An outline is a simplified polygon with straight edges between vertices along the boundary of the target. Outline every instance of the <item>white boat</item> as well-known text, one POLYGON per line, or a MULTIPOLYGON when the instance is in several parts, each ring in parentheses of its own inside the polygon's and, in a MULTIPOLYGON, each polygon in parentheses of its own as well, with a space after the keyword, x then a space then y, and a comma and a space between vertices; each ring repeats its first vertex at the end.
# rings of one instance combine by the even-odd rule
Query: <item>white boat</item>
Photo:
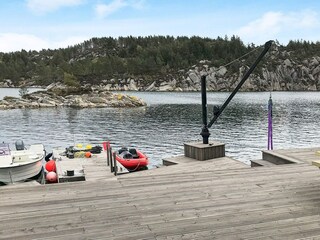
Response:
POLYGON ((16 141, 16 150, 11 150, 9 144, 4 143, 0 143, 0 182, 7 184, 24 181, 37 175, 41 172, 43 166, 42 161, 45 156, 45 152, 43 144, 36 144, 32 145, 26 150, 22 141, 16 141))

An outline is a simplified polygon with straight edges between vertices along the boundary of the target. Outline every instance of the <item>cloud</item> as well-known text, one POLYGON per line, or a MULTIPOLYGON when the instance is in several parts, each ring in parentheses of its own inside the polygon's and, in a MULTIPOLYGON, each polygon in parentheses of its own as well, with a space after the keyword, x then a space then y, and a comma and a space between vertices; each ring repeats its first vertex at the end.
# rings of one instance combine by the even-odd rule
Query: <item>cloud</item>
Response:
POLYGON ((86 36, 71 36, 73 37, 68 37, 62 40, 58 40, 54 42, 52 42, 50 48, 65 48, 76 45, 77 44, 83 43, 86 40, 88 40, 92 37, 86 36))
POLYGON ((125 7, 129 7, 137 9, 142 9, 144 5, 144 0, 113 0, 111 3, 107 4, 99 4, 95 6, 95 11, 97 15, 99 18, 103 18, 125 7))
POLYGON ((7 33, 3 33, 5 34, 0 34, 0 52, 10 52, 17 51, 22 49, 29 50, 39 50, 44 49, 49 47, 49 43, 44 40, 33 35, 25 34, 7 33))
POLYGON ((283 20, 283 14, 280 12, 268 12, 262 16, 262 18, 256 20, 243 27, 242 27, 236 32, 240 35, 254 35, 263 33, 270 32, 270 31, 275 33, 280 31, 280 27, 281 23, 283 20))
POLYGON ((41 51, 39 50, 51 48, 50 49, 64 48, 75 45, 81 43, 85 40, 87 40, 90 38, 87 36, 77 36, 67 37, 64 39, 58 40, 60 39, 52 40, 48 40, 29 34, 6 33, 0 35, 0 52, 10 52, 19 51, 23 49, 27 51, 32 50, 41 51))
POLYGON ((95 10, 98 16, 98 17, 102 18, 111 14, 126 6, 127 6, 126 2, 122 0, 115 0, 109 4, 100 4, 96 5, 95 10))
POLYGON ((318 14, 316 12, 310 11, 306 11, 302 14, 301 18, 302 17, 301 19, 296 19, 297 25, 300 27, 312 28, 319 25, 318 14))
POLYGON ((251 22, 235 31, 235 33, 231 33, 237 35, 244 39, 248 39, 250 43, 251 42, 263 42, 269 39, 278 39, 282 36, 290 34, 291 36, 293 31, 296 33, 299 31, 307 32, 305 31, 311 30, 319 26, 319 22, 318 15, 315 11, 306 10, 305 11, 297 12, 286 13, 280 12, 269 12, 265 13, 262 17, 251 22))
POLYGON ((26 0, 27 6, 28 8, 34 12, 39 14, 43 14, 47 12, 54 11, 62 7, 66 7, 79 5, 83 3, 85 1, 81 0, 26 0))

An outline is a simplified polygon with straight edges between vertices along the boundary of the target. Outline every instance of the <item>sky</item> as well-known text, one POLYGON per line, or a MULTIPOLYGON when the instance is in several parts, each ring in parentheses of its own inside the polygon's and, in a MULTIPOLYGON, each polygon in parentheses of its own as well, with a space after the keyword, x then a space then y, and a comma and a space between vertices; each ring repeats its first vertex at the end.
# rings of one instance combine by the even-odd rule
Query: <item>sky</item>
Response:
POLYGON ((34 50, 62 48, 81 43, 94 37, 145 36, 164 35, 175 36, 196 36, 212 38, 222 37, 235 35, 240 37, 245 44, 251 44, 260 45, 271 39, 276 40, 281 44, 286 45, 289 40, 295 40, 320 41, 320 1, 316 0, 0 0, 0 52, 10 52, 24 50, 34 50))

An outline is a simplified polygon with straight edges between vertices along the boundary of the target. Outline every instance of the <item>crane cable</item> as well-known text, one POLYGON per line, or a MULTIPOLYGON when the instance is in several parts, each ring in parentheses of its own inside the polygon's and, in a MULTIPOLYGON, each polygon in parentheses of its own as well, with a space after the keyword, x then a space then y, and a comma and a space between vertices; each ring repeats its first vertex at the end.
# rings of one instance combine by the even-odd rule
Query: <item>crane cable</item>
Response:
POLYGON ((247 53, 237 58, 226 64, 221 66, 217 69, 215 70, 216 72, 223 68, 228 66, 235 62, 240 60, 241 59, 247 56, 248 55, 249 55, 254 52, 263 47, 264 46, 258 46, 254 48, 254 49, 247 53))

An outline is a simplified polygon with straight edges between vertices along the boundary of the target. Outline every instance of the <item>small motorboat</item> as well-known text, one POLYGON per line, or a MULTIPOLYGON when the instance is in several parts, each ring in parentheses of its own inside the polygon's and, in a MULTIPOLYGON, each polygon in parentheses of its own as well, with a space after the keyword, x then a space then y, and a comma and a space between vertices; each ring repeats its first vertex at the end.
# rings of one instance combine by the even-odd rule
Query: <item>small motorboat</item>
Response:
POLYGON ((127 169, 130 171, 134 171, 147 169, 147 166, 149 162, 148 159, 148 157, 140 151, 134 148, 128 148, 130 149, 124 148, 122 148, 116 152, 116 160, 120 163, 127 169))
POLYGON ((0 182, 6 184, 24 181, 30 178, 37 176, 41 171, 43 166, 42 161, 45 156, 45 150, 43 144, 37 144, 31 145, 27 150, 24 145, 22 140, 16 142, 15 146, 15 150, 11 150, 9 144, 5 143, 0 143, 0 182))

